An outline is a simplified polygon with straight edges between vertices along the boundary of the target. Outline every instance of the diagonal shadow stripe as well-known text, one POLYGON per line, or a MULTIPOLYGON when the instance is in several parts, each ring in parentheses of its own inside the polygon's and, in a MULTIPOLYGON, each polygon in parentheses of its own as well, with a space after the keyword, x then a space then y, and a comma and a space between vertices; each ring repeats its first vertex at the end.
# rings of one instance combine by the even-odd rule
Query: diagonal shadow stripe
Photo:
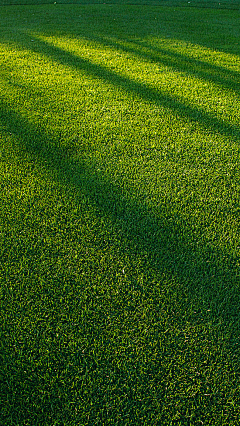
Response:
MULTIPOLYGON (((109 216, 116 230, 121 229, 127 238, 121 241, 123 251, 128 252, 133 259, 135 250, 145 254, 154 267, 160 274, 164 272, 178 276, 180 282, 185 285, 189 300, 198 294, 204 295, 199 301, 199 307, 205 297, 207 303, 211 301, 208 294, 208 289, 214 300, 217 314, 216 320, 237 324, 239 323, 239 290, 234 286, 230 286, 230 282, 237 284, 239 278, 236 274, 238 266, 236 260, 219 251, 208 248, 202 253, 197 252, 194 257, 194 244, 198 242, 191 239, 189 225, 185 222, 179 223, 178 218, 174 216, 167 217, 162 221, 154 217, 137 199, 133 200, 116 186, 107 180, 95 170, 90 171, 84 160, 72 161, 68 157, 65 149, 60 146, 59 141, 55 134, 48 133, 42 128, 37 129, 18 113, 8 104, 2 101, 0 108, 0 114, 3 127, 15 136, 21 148, 31 155, 34 160, 44 164, 62 184, 71 186, 76 198, 82 193, 86 194, 88 200, 96 209, 103 218, 109 216), (219 265, 221 258, 223 266, 219 265), (187 269, 191 274, 186 274, 187 269)), ((21 411, 26 410, 26 417, 32 408, 29 396, 36 385, 36 378, 31 371, 30 361, 28 370, 32 387, 24 391, 24 383, 23 378, 26 371, 21 371, 18 377, 13 374, 14 384, 18 378, 22 386, 15 384, 13 399, 12 418, 21 423, 21 411), (27 404, 23 405, 26 396, 27 404)), ((48 407, 42 403, 34 422, 44 422, 44 413, 48 413, 48 407)), ((67 355, 62 347, 60 355, 66 364, 67 355)), ((104 372, 108 371, 109 359, 101 366, 104 372)), ((164 394, 157 393, 159 398, 164 405, 166 400, 164 394)), ((55 395, 49 394, 49 405, 54 401, 55 395)), ((152 372, 150 366, 146 373, 146 386, 149 380, 148 371, 152 372)), ((98 78, 98 71, 94 67, 92 75, 98 78)), ((219 366, 217 357, 213 368, 217 370, 219 366)), ((119 390, 124 382, 117 382, 119 390)), ((237 379, 231 385, 235 390, 237 379)), ((215 400, 210 400, 209 406, 215 404, 215 400)), ((219 399, 221 406, 223 400, 222 393, 219 399)), ((61 416, 63 411, 63 404, 59 409, 61 416)), ((132 364, 127 363, 128 372, 132 364)), ((91 367, 87 373, 91 378, 91 367)), ((176 398, 170 401, 176 405, 176 398)), ((11 402, 11 394, 8 388, 8 393, 11 402)), ((235 338, 227 336, 229 341, 235 338)), ((150 401, 148 410, 152 410, 150 401)), ((233 354, 234 345, 230 348, 233 354)), ((101 393, 99 399, 104 399, 101 393)), ((145 358, 146 365, 149 358, 145 358)), ((186 396, 189 400, 189 391, 186 396)), ((4 419, 6 424, 9 419, 4 419)), ((17 360, 13 357, 13 363, 17 360)), ((159 363, 155 366, 159 369, 159 363)), ((10 373, 15 371, 13 367, 10 373)), ((67 393, 68 398, 72 396, 67 393)))
POLYGON ((152 62, 170 67, 178 71, 183 72, 188 75, 191 75, 217 84, 225 89, 229 89, 239 94, 240 86, 240 76, 239 72, 226 69, 217 65, 214 65, 192 57, 166 49, 157 47, 142 41, 136 40, 129 40, 125 39, 120 42, 111 38, 104 37, 104 36, 95 35, 87 38, 91 41, 96 41, 106 47, 112 47, 117 50, 121 50, 123 52, 130 53, 140 58, 146 59, 152 62), (132 47, 127 46, 123 43, 131 43, 132 47))
POLYGON ((195 107, 191 105, 185 100, 162 93, 161 89, 156 89, 140 82, 135 81, 125 76, 122 76, 104 66, 95 64, 74 54, 52 45, 38 38, 31 35, 31 37, 24 32, 20 47, 48 57, 60 64, 65 65, 75 70, 83 72, 91 77, 98 78, 122 90, 126 93, 133 94, 138 98, 156 105, 160 105, 171 110, 178 116, 183 119, 189 119, 193 122, 200 124, 205 129, 227 136, 231 137, 238 141, 240 140, 240 131, 239 126, 227 122, 216 117, 200 108, 195 107))
MULTIPOLYGON (((96 170, 89 170, 87 164, 83 160, 73 161, 67 158, 66 149, 61 147, 57 138, 41 129, 36 129, 24 118, 1 101, 1 122, 4 129, 16 136, 21 149, 52 171, 55 178, 64 185, 71 186, 76 197, 81 194, 85 195, 90 203, 102 217, 110 218, 114 228, 119 235, 119 229, 125 237, 121 250, 128 253, 133 259, 137 252, 147 256, 147 260, 158 273, 177 276, 187 293, 190 300, 201 295, 199 302, 201 307, 201 297, 208 299, 215 288, 215 298, 214 303, 218 318, 222 318, 226 322, 237 322, 239 317, 240 294, 237 285, 238 259, 209 247, 204 250, 197 248, 198 241, 192 237, 189 225, 181 218, 173 216, 157 218, 150 213, 148 207, 124 192, 107 180, 96 170)), ((207 302, 212 303, 213 299, 207 302)))

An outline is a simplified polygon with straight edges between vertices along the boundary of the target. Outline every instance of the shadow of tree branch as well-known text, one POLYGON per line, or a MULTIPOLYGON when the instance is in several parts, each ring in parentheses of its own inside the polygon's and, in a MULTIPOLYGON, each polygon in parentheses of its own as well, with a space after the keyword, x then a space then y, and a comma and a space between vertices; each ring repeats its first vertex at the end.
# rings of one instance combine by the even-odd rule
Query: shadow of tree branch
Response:
POLYGON ((238 72, 226 69, 220 66, 208 63, 190 56, 184 55, 180 53, 152 45, 152 44, 137 40, 130 40, 126 39, 118 41, 111 37, 102 36, 93 34, 88 40, 96 41, 106 47, 112 47, 116 50, 132 54, 136 56, 158 64, 162 64, 172 68, 177 71, 183 72, 187 75, 191 75, 220 85, 224 89, 229 89, 236 92, 238 94, 240 89, 239 76, 238 72), (130 42, 131 46, 125 44, 130 42))
POLYGON ((56 46, 54 46, 36 37, 24 34, 24 41, 21 42, 21 46, 36 53, 49 57, 57 63, 62 64, 86 74, 94 78, 98 78, 127 93, 133 94, 137 99, 149 102, 155 105, 161 105, 170 110, 182 119, 186 119, 199 124, 205 129, 239 140, 240 136, 239 126, 227 122, 216 117, 200 108, 194 107, 186 100, 180 99, 176 96, 172 96, 163 93, 160 89, 156 89, 145 84, 121 75, 113 71, 102 65, 95 64, 88 60, 66 51, 56 46))
MULTIPOLYGON (((198 241, 194 238, 188 225, 183 218, 172 215, 155 217, 147 207, 129 194, 125 194, 119 187, 110 182, 94 168, 88 169, 88 166, 84 160, 72 160, 68 156, 65 148, 61 147, 58 139, 52 134, 47 133, 42 129, 37 129, 17 113, 1 101, 1 122, 6 131, 16 136, 20 148, 53 172, 53 176, 64 185, 72 187, 74 194, 84 194, 100 216, 110 219, 116 232, 124 236, 121 242, 121 251, 134 259, 135 253, 142 253, 150 266, 160 274, 176 276, 188 295, 189 299, 196 298, 201 306, 201 297, 209 304, 213 305, 217 316, 222 318, 227 322, 236 321, 239 316, 238 308, 240 300, 239 288, 231 283, 237 283, 238 259, 232 257, 210 247, 198 248, 198 241)), ((159 212, 165 206, 160 203, 159 212)))

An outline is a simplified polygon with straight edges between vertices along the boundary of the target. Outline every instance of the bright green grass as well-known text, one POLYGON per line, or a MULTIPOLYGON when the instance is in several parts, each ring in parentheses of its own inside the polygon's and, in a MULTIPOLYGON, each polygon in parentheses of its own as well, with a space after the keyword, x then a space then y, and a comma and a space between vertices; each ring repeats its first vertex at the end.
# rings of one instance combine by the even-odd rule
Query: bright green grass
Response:
POLYGON ((0 18, 0 46, 1 244, 0 426, 28 426, 137 425, 146 426, 239 425, 240 405, 239 379, 240 189, 240 79, 239 12, 204 9, 95 5, 2 6, 0 18))

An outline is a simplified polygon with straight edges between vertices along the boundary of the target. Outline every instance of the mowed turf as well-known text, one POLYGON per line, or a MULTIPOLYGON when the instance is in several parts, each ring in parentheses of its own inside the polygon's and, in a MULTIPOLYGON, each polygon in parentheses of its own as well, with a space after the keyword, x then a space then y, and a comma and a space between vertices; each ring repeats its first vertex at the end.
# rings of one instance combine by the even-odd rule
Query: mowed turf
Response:
POLYGON ((1 186, 0 389, 0 424, 6 426, 126 426, 130 425, 153 426, 238 426, 240 417, 239 367, 240 201, 240 43, 239 11, 131 5, 53 5, 1 6, 0 11, 0 147, 1 186))

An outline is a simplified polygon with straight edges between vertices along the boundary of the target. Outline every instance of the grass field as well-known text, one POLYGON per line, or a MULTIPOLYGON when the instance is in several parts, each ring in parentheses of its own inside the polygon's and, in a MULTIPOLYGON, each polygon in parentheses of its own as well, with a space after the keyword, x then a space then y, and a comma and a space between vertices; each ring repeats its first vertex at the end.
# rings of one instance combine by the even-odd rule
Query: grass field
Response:
POLYGON ((240 421, 240 324, 239 320, 240 294, 240 39, 239 10, 118 4, 41 4, 0 6, 0 178, 1 192, 0 215, 1 226, 0 241, 0 426, 7 426, 174 426, 238 426, 240 421))
POLYGON ((32 5, 55 4, 69 4, 90 5, 96 4, 100 5, 106 4, 111 5, 136 5, 140 6, 144 5, 157 6, 166 6, 170 7, 175 6, 185 7, 216 8, 221 9, 240 10, 240 0, 178 0, 57 0, 56 2, 53 0, 0 0, 0 5, 32 5))

